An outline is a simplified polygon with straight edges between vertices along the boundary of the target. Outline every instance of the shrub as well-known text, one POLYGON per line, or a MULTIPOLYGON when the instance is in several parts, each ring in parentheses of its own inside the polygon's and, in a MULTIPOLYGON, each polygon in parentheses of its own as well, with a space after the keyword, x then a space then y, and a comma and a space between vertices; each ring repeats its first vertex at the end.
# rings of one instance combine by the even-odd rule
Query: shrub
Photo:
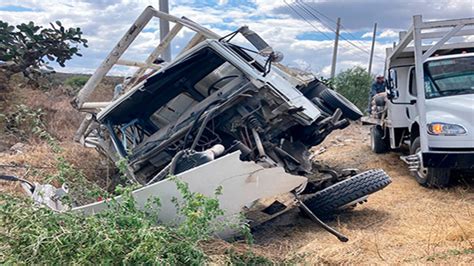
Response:
POLYGON ((46 124, 44 121, 44 117, 45 113, 41 108, 35 109, 22 104, 16 105, 14 110, 6 114, 1 114, 0 119, 5 120, 5 127, 6 133, 14 135, 20 139, 20 140, 24 141, 34 136, 47 141, 49 143, 54 141, 52 136, 47 132, 46 128, 46 124))
POLYGON ((366 111, 368 104, 368 94, 372 83, 373 77, 363 68, 359 66, 340 72, 333 81, 333 84, 337 91, 346 97, 363 111, 366 111))
POLYGON ((75 96, 80 89, 85 85, 89 78, 88 76, 72 76, 74 77, 70 77, 65 80, 64 84, 67 85, 64 89, 65 93, 70 96, 75 96))
POLYGON ((87 216, 74 212, 56 213, 47 208, 35 206, 31 201, 3 194, 0 195, 0 264, 50 264, 54 265, 71 264, 160 264, 168 265, 185 264, 197 265, 206 263, 207 257, 198 245, 211 237, 211 222, 223 212, 219 208, 217 198, 218 190, 214 198, 209 198, 197 193, 192 193, 184 182, 175 179, 177 186, 183 197, 183 202, 176 201, 178 208, 178 213, 182 215, 184 220, 180 226, 170 227, 156 224, 159 214, 156 210, 159 205, 159 200, 151 200, 145 209, 140 211, 132 195, 132 186, 122 189, 122 201, 116 201, 112 199, 109 203, 109 208, 103 212, 87 216))
POLYGON ((64 84, 72 87, 75 89, 79 89, 83 87, 85 85, 89 78, 88 76, 74 76, 65 80, 64 84))
POLYGON ((29 68, 37 69, 41 66, 46 64, 45 57, 50 61, 56 61, 60 66, 64 67, 66 61, 71 59, 73 55, 82 56, 79 52, 78 45, 82 45, 87 48, 87 40, 82 38, 82 32, 80 28, 72 28, 66 29, 59 20, 55 24, 50 23, 51 28, 45 28, 35 25, 33 22, 25 23, 15 26, 10 25, 6 22, 0 20, 0 61, 9 62, 1 67, 13 73, 23 72, 27 76, 29 76, 29 68))

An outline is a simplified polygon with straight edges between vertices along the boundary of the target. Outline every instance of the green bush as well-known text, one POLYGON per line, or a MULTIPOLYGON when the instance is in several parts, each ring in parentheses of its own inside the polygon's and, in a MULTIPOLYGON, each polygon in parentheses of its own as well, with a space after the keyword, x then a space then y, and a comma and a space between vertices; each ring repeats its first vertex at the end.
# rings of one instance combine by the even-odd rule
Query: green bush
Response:
POLYGON ((46 129, 46 124, 44 121, 45 112, 41 108, 35 109, 22 104, 15 106, 14 110, 8 113, 4 114, 0 114, 0 119, 5 125, 4 129, 6 134, 11 134, 17 137, 22 141, 25 141, 34 136, 44 140, 51 144, 55 141, 46 129))
POLYGON ((50 22, 50 27, 46 28, 36 25, 31 21, 27 24, 24 23, 14 26, 0 20, 0 60, 10 64, 4 64, 0 67, 14 73, 22 72, 28 76, 28 68, 38 69, 47 63, 46 59, 49 61, 56 61, 60 66, 64 67, 66 61, 70 60, 74 56, 83 56, 79 52, 79 45, 87 47, 87 40, 82 37, 83 31, 79 28, 65 28, 59 20, 54 24, 50 22))
POLYGON ((76 89, 80 89, 81 88, 85 85, 89 78, 88 76, 74 76, 65 80, 64 84, 72 87, 76 89))
POLYGON ((368 104, 368 95, 373 79, 373 77, 363 68, 359 66, 354 67, 339 73, 332 82, 337 91, 343 95, 357 106, 363 111, 365 112, 367 108, 368 104))
POLYGON ((93 215, 86 216, 74 212, 56 213, 47 208, 36 206, 29 200, 23 199, 0 193, 0 264, 49 264, 53 265, 72 264, 156 264, 169 265, 184 264, 198 265, 206 263, 207 257, 199 245, 203 241, 208 240, 212 234, 212 221, 218 216, 222 214, 217 199, 220 190, 216 190, 216 196, 212 198, 206 197, 199 193, 190 192, 188 186, 181 181, 175 179, 178 189, 183 197, 182 201, 175 200, 178 211, 185 221, 175 228, 156 224, 159 214, 156 210, 160 204, 159 200, 151 200, 144 210, 139 209, 131 193, 132 187, 122 189, 122 201, 116 201, 112 199, 107 210, 93 215))

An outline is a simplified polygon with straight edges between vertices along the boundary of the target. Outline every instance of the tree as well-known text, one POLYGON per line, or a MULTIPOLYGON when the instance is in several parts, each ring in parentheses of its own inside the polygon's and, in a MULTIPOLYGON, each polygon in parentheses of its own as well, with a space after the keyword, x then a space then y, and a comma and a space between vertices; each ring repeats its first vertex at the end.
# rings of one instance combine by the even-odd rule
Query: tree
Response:
POLYGON ((362 110, 365 111, 368 105, 368 95, 373 79, 373 78, 363 67, 357 66, 339 73, 335 78, 333 82, 333 85, 339 93, 340 93, 356 105, 362 110))
POLYGON ((45 57, 50 61, 56 61, 60 66, 64 67, 66 61, 71 59, 74 55, 78 56, 82 56, 79 52, 79 47, 82 43, 83 47, 87 47, 87 40, 82 37, 82 32, 80 28, 73 28, 65 29, 59 20, 55 24, 50 23, 51 28, 45 28, 35 25, 32 21, 27 24, 23 23, 15 27, 5 22, 0 20, 0 61, 4 62, 0 67, 2 69, 10 74, 22 72, 28 77, 33 69, 37 69, 47 64, 45 57))

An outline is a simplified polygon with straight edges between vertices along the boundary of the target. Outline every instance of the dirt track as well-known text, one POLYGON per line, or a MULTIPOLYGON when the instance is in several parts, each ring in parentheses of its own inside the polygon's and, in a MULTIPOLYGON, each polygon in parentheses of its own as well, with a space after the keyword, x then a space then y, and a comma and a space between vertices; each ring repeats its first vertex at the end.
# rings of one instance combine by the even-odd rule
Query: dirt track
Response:
POLYGON ((368 202, 338 216, 330 224, 348 236, 350 240, 346 243, 341 243, 334 237, 309 220, 300 216, 297 209, 290 211, 272 221, 255 233, 257 248, 276 257, 295 258, 299 257, 307 264, 319 263, 338 264, 342 263, 361 264, 397 264, 401 263, 474 264, 474 185, 463 180, 459 181, 451 188, 443 190, 426 189, 418 185, 396 153, 376 155, 370 151, 368 129, 356 124, 344 130, 334 133, 315 151, 325 146, 326 151, 316 158, 332 166, 364 169, 375 168, 383 168, 392 178, 393 183, 383 190, 370 196, 368 202))

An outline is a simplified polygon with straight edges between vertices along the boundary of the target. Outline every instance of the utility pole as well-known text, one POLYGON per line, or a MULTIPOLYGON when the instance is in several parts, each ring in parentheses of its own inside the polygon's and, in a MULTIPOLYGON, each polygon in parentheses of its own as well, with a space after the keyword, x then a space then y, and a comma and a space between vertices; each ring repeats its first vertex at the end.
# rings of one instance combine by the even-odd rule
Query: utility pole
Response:
POLYGON ((337 20, 336 33, 334 45, 332 61, 331 72, 331 76, 329 77, 334 78, 335 76, 336 65, 337 57, 337 53, 339 37, 340 27, 340 20, 341 20, 338 16, 337 20))
MULTIPOLYGON (((164 19, 160 19, 160 42, 162 42, 169 31, 169 21, 164 19)), ((168 0, 159 0, 159 11, 166 13, 169 13, 169 5, 168 0)), ((167 61, 167 62, 171 61, 171 47, 172 46, 168 45, 161 55, 163 60, 167 61)))
POLYGON ((369 62, 368 71, 369 75, 371 74, 373 58, 375 44, 376 34, 377 27, 377 23, 374 23, 374 27, 372 39, 371 49, 369 62))

